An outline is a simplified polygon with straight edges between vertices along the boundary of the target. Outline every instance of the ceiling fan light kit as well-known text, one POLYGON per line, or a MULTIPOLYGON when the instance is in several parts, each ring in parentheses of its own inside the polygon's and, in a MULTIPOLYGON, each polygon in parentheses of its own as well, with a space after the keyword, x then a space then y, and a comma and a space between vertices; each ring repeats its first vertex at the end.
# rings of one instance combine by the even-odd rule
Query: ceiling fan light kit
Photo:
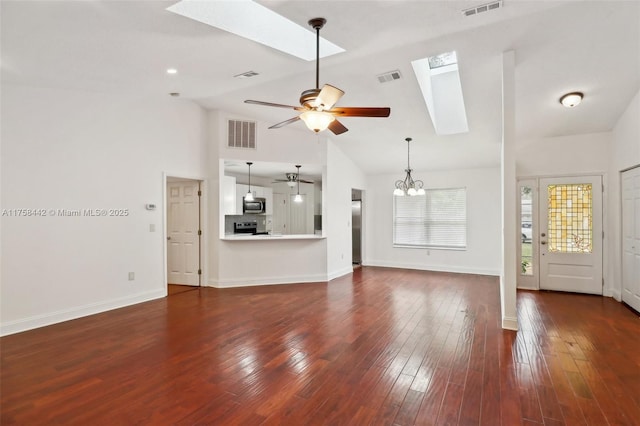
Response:
POLYGON ((407 167, 405 170, 406 175, 404 180, 397 180, 395 183, 395 188, 393 192, 393 196, 403 196, 407 195, 412 196, 421 195, 425 195, 425 191, 423 187, 424 186, 423 181, 419 180, 414 180, 411 174, 412 170, 410 166, 410 157, 409 144, 412 138, 408 137, 406 138, 407 146, 407 167))
POLYGON ((335 120, 335 117, 331 114, 326 112, 310 110, 305 112, 300 115, 300 117, 304 122, 309 129, 317 133, 326 130, 329 126, 331 122, 335 120))
POLYGON ((336 135, 341 134, 349 130, 335 117, 388 117, 390 113, 390 107, 333 107, 345 92, 326 83, 320 90, 319 83, 319 69, 320 57, 319 53, 320 35, 320 30, 327 21, 323 18, 315 18, 308 21, 309 25, 316 30, 316 71, 315 88, 303 91, 300 98, 301 107, 254 100, 245 100, 245 103, 298 110, 300 115, 273 125, 269 129, 279 128, 298 121, 302 120, 309 129, 317 133, 328 129, 336 135))

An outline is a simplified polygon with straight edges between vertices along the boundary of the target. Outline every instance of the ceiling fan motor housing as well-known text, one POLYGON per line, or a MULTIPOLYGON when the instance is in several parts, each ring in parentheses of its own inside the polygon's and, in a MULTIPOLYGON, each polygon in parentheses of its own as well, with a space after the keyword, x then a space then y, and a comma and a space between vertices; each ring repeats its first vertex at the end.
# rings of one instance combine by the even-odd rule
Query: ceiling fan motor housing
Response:
POLYGON ((300 99, 300 104, 303 106, 311 109, 317 106, 315 102, 320 92, 320 89, 310 89, 302 92, 300 99))

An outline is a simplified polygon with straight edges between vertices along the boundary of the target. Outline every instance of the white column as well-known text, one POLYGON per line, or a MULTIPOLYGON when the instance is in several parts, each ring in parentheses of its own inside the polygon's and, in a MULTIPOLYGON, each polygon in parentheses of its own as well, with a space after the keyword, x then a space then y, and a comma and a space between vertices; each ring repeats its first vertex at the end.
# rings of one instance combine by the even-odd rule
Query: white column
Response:
POLYGON ((516 303, 516 279, 517 275, 516 260, 516 221, 517 217, 516 200, 516 166, 515 143, 515 51, 508 51, 503 53, 502 71, 502 110, 503 126, 501 152, 501 183, 502 205, 502 264, 500 280, 501 309, 502 317, 502 329, 518 330, 516 303))

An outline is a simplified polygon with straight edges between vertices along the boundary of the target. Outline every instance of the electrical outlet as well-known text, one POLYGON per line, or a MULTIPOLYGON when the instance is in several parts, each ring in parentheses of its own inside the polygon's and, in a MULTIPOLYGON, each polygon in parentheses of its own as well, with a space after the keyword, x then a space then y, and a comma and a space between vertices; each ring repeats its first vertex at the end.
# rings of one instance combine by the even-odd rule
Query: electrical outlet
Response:
POLYGON ((131 281, 135 280, 135 272, 129 272, 128 275, 128 280, 131 281))

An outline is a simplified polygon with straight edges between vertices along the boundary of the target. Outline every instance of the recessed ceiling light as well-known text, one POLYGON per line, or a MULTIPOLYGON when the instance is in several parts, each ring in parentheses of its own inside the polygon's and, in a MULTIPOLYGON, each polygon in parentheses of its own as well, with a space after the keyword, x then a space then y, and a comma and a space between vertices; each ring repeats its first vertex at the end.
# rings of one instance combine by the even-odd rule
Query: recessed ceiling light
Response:
POLYGON ((177 74, 177 69, 173 68, 170 68, 166 70, 167 74, 177 74))
POLYGON ((559 100, 562 105, 566 107, 574 107, 581 103, 581 101, 583 98, 583 93, 579 92, 573 92, 563 95, 559 100))
MULTIPOLYGON (((183 0, 165 9, 171 12, 223 30, 262 44, 308 61, 315 60, 316 52, 316 33, 292 21, 262 5, 254 1, 209 1, 183 0)), ((320 57, 325 57, 339 53, 344 52, 344 49, 323 38, 320 38, 320 57)))

